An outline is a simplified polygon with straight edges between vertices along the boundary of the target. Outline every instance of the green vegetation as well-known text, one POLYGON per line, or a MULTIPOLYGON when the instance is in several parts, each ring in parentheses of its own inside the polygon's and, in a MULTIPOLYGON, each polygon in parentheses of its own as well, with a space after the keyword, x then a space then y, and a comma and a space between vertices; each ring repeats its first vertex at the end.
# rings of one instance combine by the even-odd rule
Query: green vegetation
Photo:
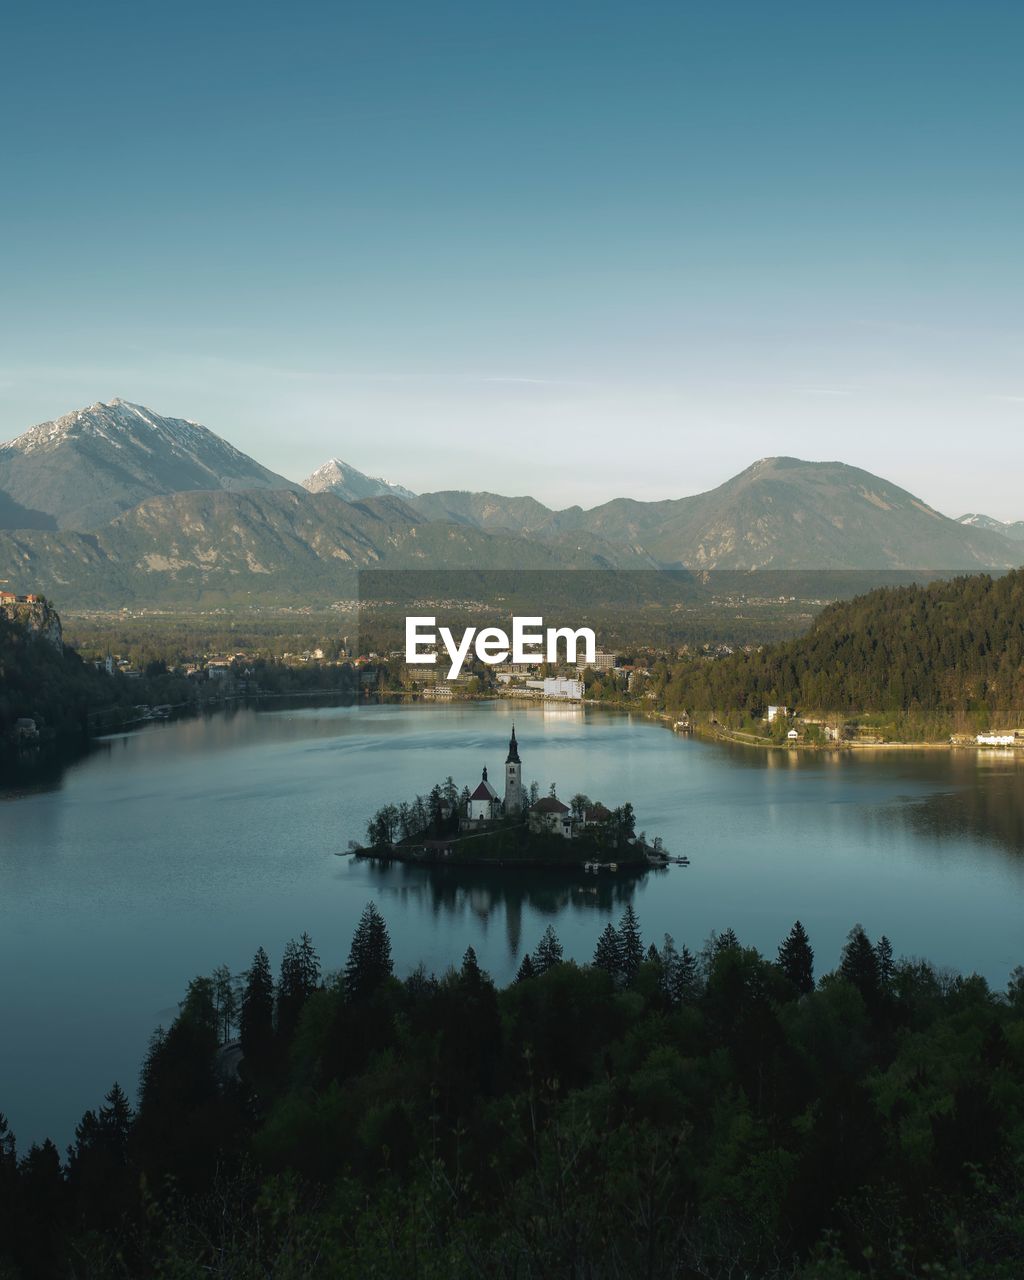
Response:
POLYGON ((277 983, 263 949, 237 985, 221 971, 190 983, 176 1019, 154 1035, 143 1065, 137 1113, 116 1084, 98 1110, 85 1113, 64 1161, 50 1141, 19 1152, 0 1117, 0 1276, 20 1277, 382 1277, 457 1280, 473 1277, 757 1277, 761 1280, 850 1280, 862 1276, 1012 1280, 1024 1249, 1024 968, 1000 996, 980 978, 940 974, 922 960, 894 960, 891 944, 853 928, 837 969, 815 983, 811 943, 798 923, 770 961, 726 930, 695 953, 669 939, 646 946, 633 908, 601 934, 590 966, 570 962, 550 925, 510 987, 498 991, 468 949, 459 969, 394 978, 388 928, 372 904, 364 911, 342 972, 326 976, 308 935, 286 947, 277 983))
POLYGON ((202 672, 198 678, 188 678, 167 661, 168 645, 149 640, 123 648, 96 640, 116 640, 116 631, 95 633, 86 651, 95 660, 113 652, 127 658, 136 674, 130 677, 115 669, 113 675, 82 657, 73 646, 61 643, 61 621, 49 605, 43 604, 15 619, 0 614, 0 753, 15 750, 19 743, 14 729, 19 719, 34 720, 40 736, 32 742, 71 751, 84 749, 92 738, 138 720, 141 709, 163 705, 181 713, 194 713, 206 707, 222 705, 226 697, 330 693, 353 696, 359 693, 358 675, 350 665, 316 661, 295 665, 268 654, 234 663, 227 683, 209 681, 202 672))
POLYGON ((975 732, 996 724, 1016 727, 1024 721, 1024 569, 996 578, 981 574, 920 586, 882 589, 827 607, 800 639, 712 659, 700 655, 673 662, 663 659, 652 664, 649 676, 624 697, 620 679, 613 674, 588 677, 588 695, 613 701, 640 700, 676 716, 688 713, 698 720, 716 719, 730 727, 764 730, 761 719, 770 703, 794 706, 802 712, 854 721, 885 736, 905 740, 942 737, 952 732, 975 732))
MULTIPOLYGON (((607 821, 576 830, 571 840, 546 829, 531 829, 525 817, 503 819, 484 829, 461 829, 460 816, 465 816, 470 794, 467 786, 460 793, 451 775, 444 782, 435 784, 427 795, 416 795, 411 802, 389 803, 379 808, 367 823, 365 848, 350 842, 352 850, 380 858, 444 860, 453 864, 480 862, 578 865, 592 859, 616 859, 624 861, 644 862, 644 850, 628 843, 635 835, 635 814, 629 802, 607 813, 607 821)), ((572 798, 571 809, 578 820, 592 801, 581 793, 572 798)), ((530 801, 537 799, 539 790, 535 781, 529 788, 530 801)))
POLYGON ((0 616, 0 752, 10 745, 12 730, 20 718, 35 720, 43 741, 69 747, 84 746, 98 727, 116 725, 132 718, 136 704, 177 703, 187 696, 186 682, 158 672, 135 681, 108 675, 82 660, 70 647, 60 648, 37 629, 0 616))

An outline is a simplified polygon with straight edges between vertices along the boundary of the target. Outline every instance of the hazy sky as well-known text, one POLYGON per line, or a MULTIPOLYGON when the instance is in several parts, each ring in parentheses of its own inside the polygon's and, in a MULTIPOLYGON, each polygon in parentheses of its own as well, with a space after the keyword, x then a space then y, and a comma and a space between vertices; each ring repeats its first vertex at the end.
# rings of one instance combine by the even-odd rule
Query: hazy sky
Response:
POLYGON ((886 475, 954 516, 968 509, 1024 519, 1024 252, 1024 3, 986 0, 823 3, 470 2, 140 5, 57 3, 7 9, 0 53, 0 439, 86 403, 120 396, 205 423, 274 468, 298 479, 332 454, 421 490, 452 486, 530 493, 552 504, 676 496, 707 488, 769 453, 841 459, 886 475))

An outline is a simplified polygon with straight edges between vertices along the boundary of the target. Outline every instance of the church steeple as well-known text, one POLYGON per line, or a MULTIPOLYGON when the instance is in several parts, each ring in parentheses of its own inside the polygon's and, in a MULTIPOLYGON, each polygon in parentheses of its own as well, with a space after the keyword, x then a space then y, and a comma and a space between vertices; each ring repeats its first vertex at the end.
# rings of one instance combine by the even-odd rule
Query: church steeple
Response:
POLYGON ((521 775, 521 763, 513 724, 508 754, 505 764, 505 786, 504 811, 506 816, 512 816, 520 814, 524 808, 524 800, 521 775))

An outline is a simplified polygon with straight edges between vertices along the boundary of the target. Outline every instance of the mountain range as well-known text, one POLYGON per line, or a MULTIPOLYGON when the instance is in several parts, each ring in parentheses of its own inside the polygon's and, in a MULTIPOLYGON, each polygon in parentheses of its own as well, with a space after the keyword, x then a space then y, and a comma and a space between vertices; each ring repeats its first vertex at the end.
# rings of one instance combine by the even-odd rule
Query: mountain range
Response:
POLYGON ((1024 520, 1008 523, 999 521, 984 514, 970 513, 958 518, 958 523, 965 526, 997 533, 1004 537, 1014 541, 1024 541, 1024 520))
POLYGON ((98 403, 34 427, 0 447, 0 491, 27 508, 49 515, 60 529, 92 530, 154 496, 187 491, 276 489, 301 490, 301 486, 265 468, 206 428, 187 420, 164 417, 145 408, 117 398, 108 404, 98 403))
POLYGON ((904 489, 845 463, 767 457, 707 493, 655 502, 618 498, 592 509, 550 509, 531 497, 455 491, 418 494, 332 458, 300 485, 262 466, 199 423, 162 416, 140 405, 114 399, 42 424, 0 447, 0 576, 18 590, 41 590, 69 608, 238 603, 329 602, 352 594, 355 570, 362 568, 555 569, 636 569, 971 570, 1012 568, 1023 560, 1024 521, 1009 526, 976 514, 950 520, 904 489))

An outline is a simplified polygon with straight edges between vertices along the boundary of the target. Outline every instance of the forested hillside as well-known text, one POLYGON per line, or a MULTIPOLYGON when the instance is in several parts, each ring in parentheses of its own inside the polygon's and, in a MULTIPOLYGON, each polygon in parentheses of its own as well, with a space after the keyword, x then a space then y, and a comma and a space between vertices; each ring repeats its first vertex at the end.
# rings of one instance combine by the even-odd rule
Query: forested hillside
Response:
POLYGON ((165 662, 155 662, 137 680, 99 670, 93 663, 85 662, 74 649, 63 644, 60 618, 49 604, 0 609, 0 755, 19 746, 15 729, 18 719, 34 720, 39 735, 32 743, 75 750, 85 747, 92 735, 132 718, 134 708, 140 704, 178 704, 196 699, 195 687, 180 677, 168 674, 165 662))
POLYGON ((591 965, 568 964, 550 926, 508 989, 498 990, 468 950, 459 970, 394 978, 387 927, 372 904, 362 916, 343 972, 326 977, 308 936, 286 947, 277 983, 262 948, 238 988, 226 968, 192 982, 172 1026, 155 1034, 143 1066, 137 1114, 119 1086, 81 1120, 65 1161, 50 1141, 20 1151, 0 1115, 0 1273, 7 1277, 255 1277, 452 1280, 584 1277, 590 1280, 854 1280, 861 1276, 1016 1280, 1024 1250, 1024 970, 1014 971, 1006 995, 995 995, 981 978, 941 975, 922 960, 895 960, 890 942, 853 928, 836 971, 817 980, 811 940, 798 922, 770 961, 726 930, 695 953, 669 939, 650 946, 631 907, 600 935, 591 965))
POLYGON ((979 729, 996 723, 1013 727, 1024 724, 1024 570, 1000 576, 976 575, 920 586, 878 590, 825 608, 804 637, 711 661, 699 657, 659 667, 654 674, 655 692, 667 710, 721 718, 733 725, 761 716, 771 703, 842 717, 881 716, 894 730, 912 735, 979 729))
POLYGON ((48 606, 40 605, 31 617, 17 618, 8 610, 0 612, 0 752, 19 718, 34 718, 45 737, 85 740, 89 708, 115 700, 115 682, 84 663, 73 650, 64 648, 60 642, 60 622, 48 606))

